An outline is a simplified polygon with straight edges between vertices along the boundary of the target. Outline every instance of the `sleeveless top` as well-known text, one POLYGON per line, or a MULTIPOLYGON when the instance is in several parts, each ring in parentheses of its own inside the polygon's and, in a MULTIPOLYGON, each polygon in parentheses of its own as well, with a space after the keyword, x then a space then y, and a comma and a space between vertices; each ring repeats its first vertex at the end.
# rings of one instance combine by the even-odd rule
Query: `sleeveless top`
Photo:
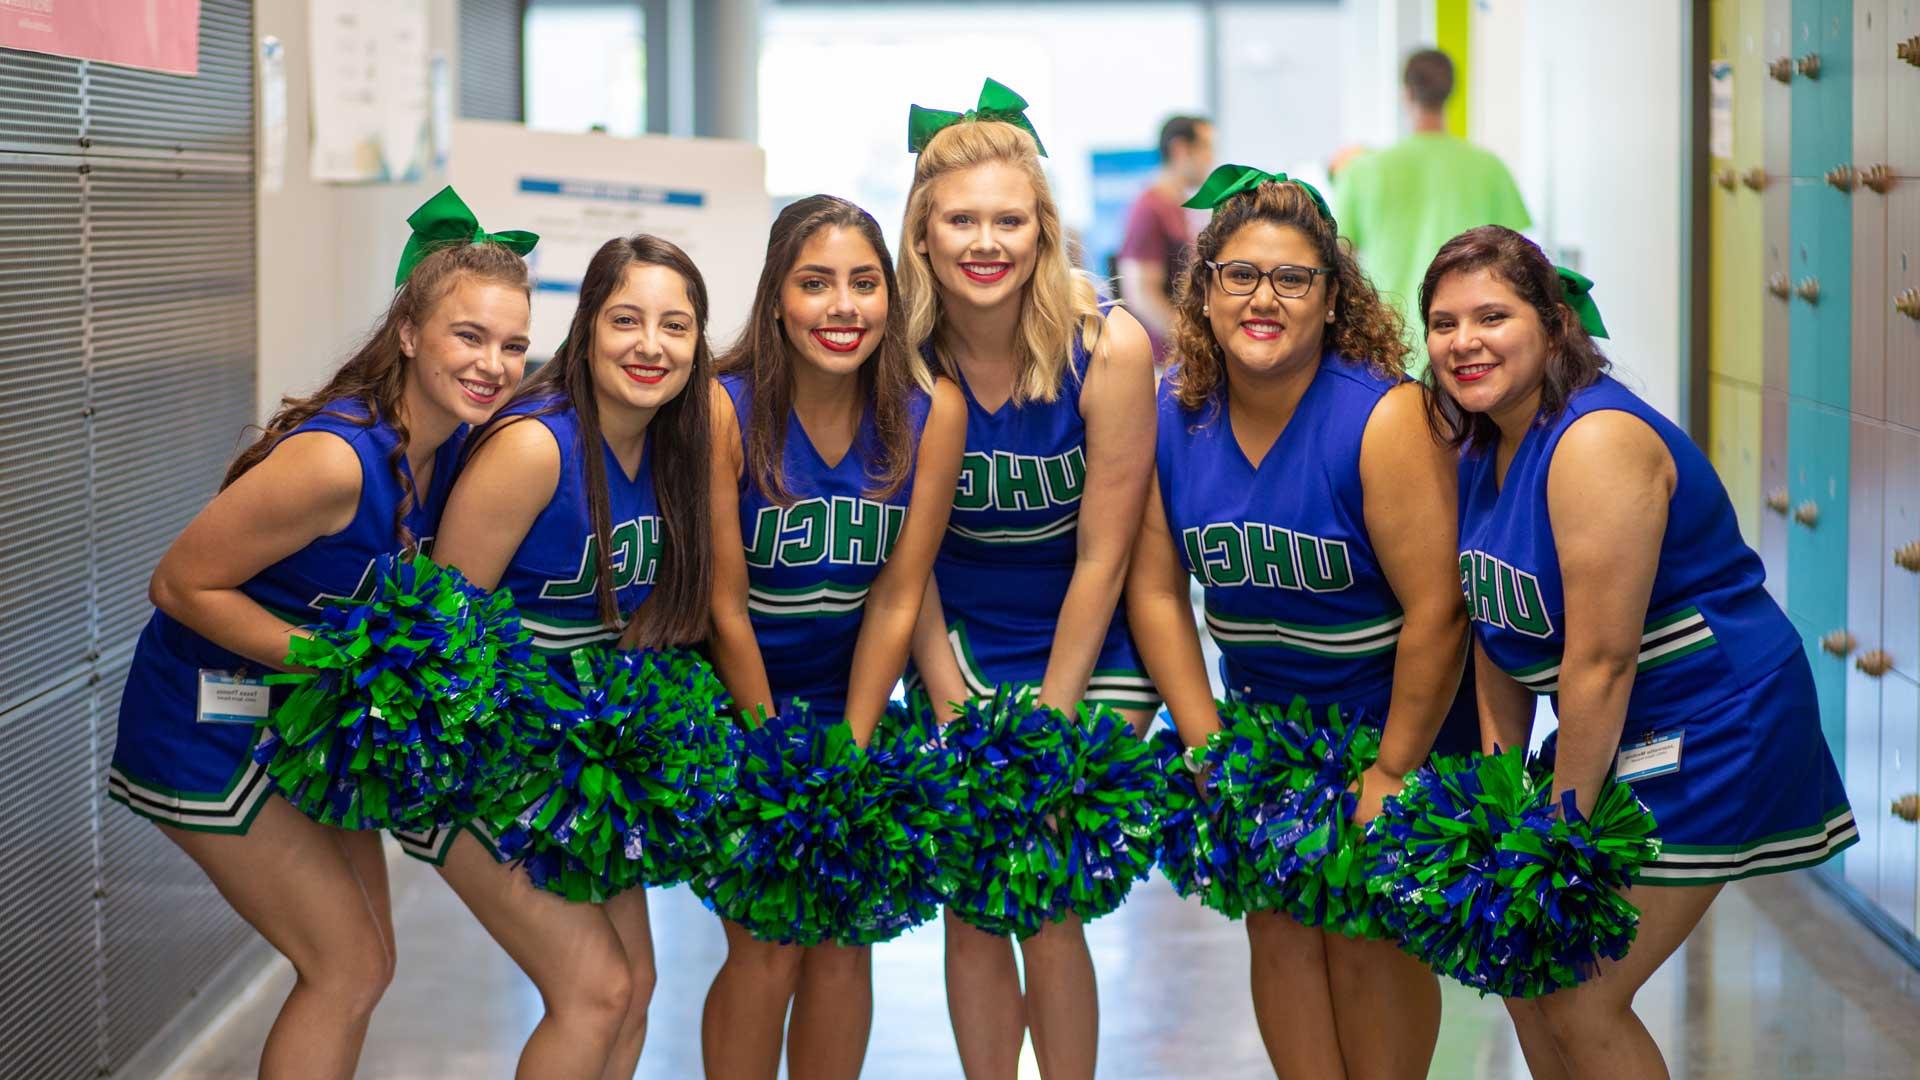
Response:
MULTIPOLYGON (((836 718, 844 713, 847 687, 867 593, 896 543, 905 522, 913 484, 913 470, 895 494, 883 501, 869 498, 870 472, 883 451, 870 411, 864 414, 848 452, 831 467, 819 455, 796 415, 789 412, 782 460, 784 481, 795 502, 781 507, 760 490, 748 466, 739 481, 739 517, 749 576, 749 614, 776 705, 796 699, 808 701, 817 716, 836 718)), ((750 390, 743 375, 731 372, 720 377, 733 403, 745 444, 752 415, 750 390)), ((927 394, 915 389, 908 405, 912 448, 915 456, 931 402, 927 394)))
POLYGON ((1526 435, 1509 466, 1504 485, 1497 486, 1493 452, 1469 453, 1460 466, 1460 575, 1476 638, 1495 665, 1538 694, 1556 694, 1566 621, 1562 578, 1548 507, 1548 471, 1560 438, 1579 417, 1603 410, 1620 410, 1641 419, 1658 434, 1674 460, 1678 480, 1671 498, 1626 720, 1629 731, 1710 713, 1711 706, 1778 667, 1802 648, 1796 630, 1763 588, 1762 561, 1742 542, 1732 504, 1707 458, 1682 430, 1609 376, 1574 392, 1560 415, 1540 418, 1526 435))
POLYGON ((537 516, 500 579, 500 588, 509 588, 536 650, 561 654, 583 645, 616 640, 620 630, 603 623, 598 600, 598 546, 589 515, 585 453, 598 453, 603 457, 609 509, 609 546, 616 605, 622 615, 631 615, 650 594, 660 565, 665 535, 652 480, 652 435, 650 429, 637 475, 629 480, 612 449, 602 440, 587 448, 575 409, 560 398, 546 396, 509 404, 501 417, 535 414, 517 423, 542 423, 558 441, 561 471, 552 498, 537 516))
POLYGON ((1400 381, 1328 351, 1282 433, 1255 468, 1235 440, 1223 393, 1196 411, 1182 407, 1168 378, 1160 387, 1156 466, 1166 521, 1184 567, 1204 587, 1206 623, 1222 654, 1222 674, 1231 695, 1284 704, 1298 694, 1317 707, 1334 703, 1383 724, 1391 695, 1394 661, 1403 615, 1377 560, 1365 524, 1359 460, 1362 438, 1373 408, 1400 381))

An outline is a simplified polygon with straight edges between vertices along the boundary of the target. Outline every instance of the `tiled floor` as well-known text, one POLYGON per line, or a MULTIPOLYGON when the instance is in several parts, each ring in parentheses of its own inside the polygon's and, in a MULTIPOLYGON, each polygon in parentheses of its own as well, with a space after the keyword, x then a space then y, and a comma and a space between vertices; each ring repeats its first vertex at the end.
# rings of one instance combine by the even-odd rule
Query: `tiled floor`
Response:
MULTIPOLYGON (((1695 936, 1642 993, 1640 1009, 1668 1056, 1675 1077, 1920 1079, 1920 977, 1802 875, 1741 883, 1728 889, 1695 936)), ((1174 895, 1157 879, 1116 914, 1088 929, 1100 975, 1103 1014, 1100 1077, 1118 1080, 1238 1080, 1269 1076, 1245 988, 1246 945, 1242 929, 1174 895)), ((510 1078, 519 1046, 540 1012, 532 988, 429 869, 398 859, 394 883, 401 954, 399 974, 374 1020, 360 1075, 377 1078, 510 1078)), ((940 933, 932 926, 875 950, 876 1018, 866 1077, 937 1080, 960 1077, 942 1000, 940 933)), ((686 890, 651 897, 661 976, 651 1015, 652 1038, 638 1076, 680 1080, 699 1076, 697 1025, 704 992, 725 948, 716 922, 686 890)), ((1507 1078, 1526 1074, 1499 1003, 1450 985, 1434 1077, 1507 1078)), ((252 1076, 259 1045, 292 976, 282 969, 169 1073, 179 1080, 223 1080, 252 1076)))

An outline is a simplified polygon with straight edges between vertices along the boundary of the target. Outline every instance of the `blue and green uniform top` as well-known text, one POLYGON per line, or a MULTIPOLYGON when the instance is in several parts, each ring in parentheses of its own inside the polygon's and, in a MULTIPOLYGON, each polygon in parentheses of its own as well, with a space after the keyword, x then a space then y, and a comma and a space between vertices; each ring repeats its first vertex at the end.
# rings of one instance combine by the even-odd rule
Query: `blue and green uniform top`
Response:
POLYGON ((1538 418, 1515 452, 1502 482, 1492 451, 1466 453, 1460 469, 1460 577, 1477 645, 1497 667, 1534 693, 1553 697, 1556 710, 1569 614, 1548 500, 1549 469, 1566 430, 1584 416, 1613 409, 1638 418, 1658 435, 1673 460, 1676 473, 1621 738, 1623 749, 1679 738, 1677 770, 1633 781, 1635 791, 1654 814, 1665 849, 1639 878, 1650 884, 1703 884, 1815 864, 1852 843, 1858 836, 1837 769, 1820 729, 1814 684, 1796 629, 1764 589, 1762 561, 1741 539, 1733 507, 1707 457, 1680 428, 1608 375, 1572 393, 1560 413, 1538 418))
MULTIPOLYGON (((143 816, 178 827, 211 832, 244 833, 273 787, 264 770, 249 755, 261 729, 251 724, 197 722, 200 670, 268 674, 261 666, 219 646, 157 609, 138 638, 120 709, 117 741, 108 780, 109 795, 143 816)), ((370 596, 377 559, 401 550, 395 515, 406 493, 393 469, 400 435, 362 400, 344 399, 330 403, 287 435, 325 432, 347 442, 359 460, 362 478, 358 507, 345 529, 319 538, 265 568, 238 587, 242 593, 291 624, 316 623, 327 599, 370 596)), ((416 498, 403 523, 424 549, 436 528, 465 434, 464 427, 437 450, 428 490, 416 498)), ((398 467, 411 479, 410 466, 401 454, 398 467)))
MULTIPOLYGON (((793 501, 783 506, 764 494, 748 468, 742 471, 739 488, 739 518, 749 579, 748 612, 777 709, 797 699, 809 704, 815 716, 834 721, 843 716, 855 647, 869 590, 893 550, 906 521, 914 473, 884 501, 870 496, 885 450, 868 409, 848 451, 831 466, 821 456, 794 413, 787 415, 781 474, 793 501)), ((752 417, 751 392, 743 375, 731 373, 720 376, 738 416, 744 447, 752 417)), ((916 389, 909 402, 911 441, 916 455, 931 399, 916 389)))

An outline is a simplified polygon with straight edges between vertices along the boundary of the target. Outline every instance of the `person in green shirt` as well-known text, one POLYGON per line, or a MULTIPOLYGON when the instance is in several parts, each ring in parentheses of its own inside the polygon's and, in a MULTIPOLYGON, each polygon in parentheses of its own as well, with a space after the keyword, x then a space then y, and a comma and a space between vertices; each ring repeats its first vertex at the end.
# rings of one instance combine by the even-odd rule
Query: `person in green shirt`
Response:
POLYGON ((1362 154, 1338 166, 1333 177, 1333 205, 1340 232, 1354 244, 1361 266, 1383 296, 1393 301, 1405 320, 1409 342, 1416 346, 1407 368, 1417 379, 1428 361, 1416 302, 1422 275, 1436 252, 1450 237, 1488 223, 1524 231, 1532 222, 1510 173, 1497 156, 1447 132, 1443 108, 1454 87, 1454 65, 1444 53, 1429 49, 1413 53, 1406 62, 1403 78, 1413 133, 1388 149, 1362 154))

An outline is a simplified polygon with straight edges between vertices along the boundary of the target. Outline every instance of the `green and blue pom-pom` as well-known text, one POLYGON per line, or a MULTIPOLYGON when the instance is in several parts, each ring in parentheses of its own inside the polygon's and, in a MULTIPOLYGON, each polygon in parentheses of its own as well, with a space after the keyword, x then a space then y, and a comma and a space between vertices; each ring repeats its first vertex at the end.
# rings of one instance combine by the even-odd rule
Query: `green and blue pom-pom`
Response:
POLYGON ((285 797, 315 821, 348 829, 414 828, 455 822, 472 811, 477 794, 517 767, 516 745, 507 703, 532 662, 529 635, 521 626, 508 591, 486 592, 422 556, 384 556, 373 569, 374 592, 368 599, 340 598, 328 601, 311 633, 290 638, 287 662, 295 673, 270 676, 267 682, 294 687, 266 722, 270 729, 253 751, 285 797))
POLYGON ((1176 731, 1162 729, 1153 736, 1152 744, 1156 759, 1167 781, 1161 815, 1158 865, 1178 895, 1199 898, 1203 905, 1232 919, 1275 906, 1262 887, 1250 861, 1238 847, 1234 816, 1235 804, 1210 791, 1204 796, 1197 787, 1199 776, 1189 764, 1190 757, 1204 762, 1206 748, 1195 748, 1191 755, 1176 731))
POLYGON ((1637 932, 1638 912, 1621 893, 1659 850, 1654 819, 1627 786, 1609 781, 1590 820, 1578 816, 1569 797, 1558 811, 1551 804, 1552 774, 1529 766, 1521 750, 1462 759, 1439 758, 1413 776, 1401 795, 1389 801, 1375 825, 1374 889, 1389 927, 1405 949, 1441 973, 1478 990, 1506 997, 1533 998, 1576 985, 1595 974, 1600 961, 1624 958, 1637 932))
POLYGON ((1082 705, 1074 722, 1078 748, 1071 782, 1063 791, 1044 824, 1056 832, 1065 860, 1065 875, 1056 892, 1053 906, 1056 919, 1070 912, 1085 922, 1107 915, 1122 905, 1133 886, 1148 876, 1154 864, 1159 836, 1159 817, 1167 782, 1149 746, 1120 714, 1108 707, 1082 705))
POLYGON ((720 843, 705 873, 692 881, 696 892, 710 908, 760 939, 786 944, 871 943, 888 939, 937 915, 945 881, 942 858, 966 823, 957 796, 957 760, 921 722, 893 714, 876 732, 871 750, 860 749, 844 719, 818 717, 798 701, 744 733, 736 786, 719 819, 720 843))
POLYGON ((1303 924, 1355 937, 1380 937, 1384 931, 1367 888, 1364 832, 1350 821, 1359 799, 1351 789, 1379 755, 1379 731, 1366 721, 1344 717, 1336 705, 1317 719, 1303 698, 1286 705, 1227 701, 1220 706, 1222 730, 1211 738, 1206 754, 1217 796, 1227 804, 1233 842, 1251 866, 1250 902, 1287 914, 1303 924))
POLYGON ((482 813, 504 855, 524 866, 535 885, 573 901, 598 903, 629 888, 671 885, 690 878, 713 853, 713 819, 734 781, 739 733, 723 710, 727 694, 709 665, 695 653, 681 649, 629 650, 590 644, 554 662, 570 668, 536 684, 522 704, 523 766, 492 798, 482 813))

